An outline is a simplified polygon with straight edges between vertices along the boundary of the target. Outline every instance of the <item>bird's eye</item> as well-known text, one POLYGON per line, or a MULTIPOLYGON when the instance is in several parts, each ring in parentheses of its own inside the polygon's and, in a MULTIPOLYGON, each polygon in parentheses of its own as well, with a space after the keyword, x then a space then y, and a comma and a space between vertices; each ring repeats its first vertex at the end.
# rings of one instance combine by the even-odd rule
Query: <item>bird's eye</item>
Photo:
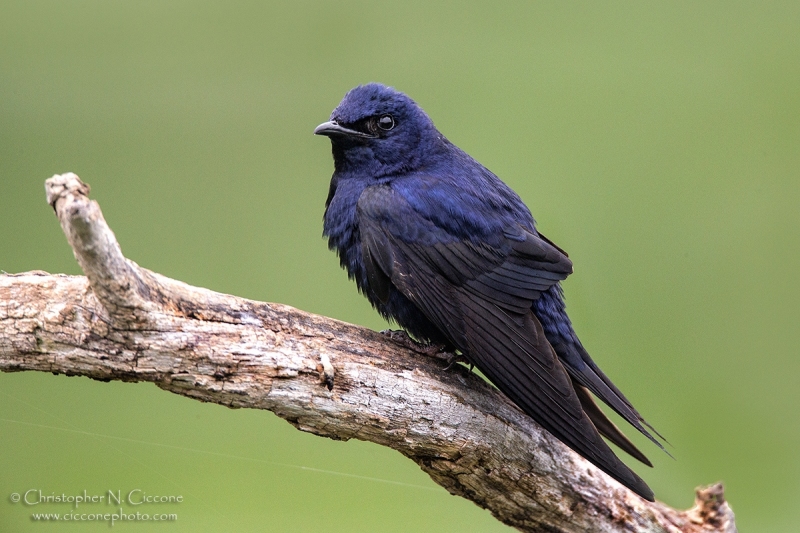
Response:
POLYGON ((392 116, 388 114, 384 114, 379 117, 377 122, 380 129, 386 131, 391 130, 395 125, 395 121, 392 116))

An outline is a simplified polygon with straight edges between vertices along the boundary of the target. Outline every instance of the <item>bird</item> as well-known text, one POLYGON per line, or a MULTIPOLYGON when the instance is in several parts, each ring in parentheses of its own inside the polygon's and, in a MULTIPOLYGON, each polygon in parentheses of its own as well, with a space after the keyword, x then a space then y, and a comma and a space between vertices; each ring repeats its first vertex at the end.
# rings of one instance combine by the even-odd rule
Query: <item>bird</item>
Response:
POLYGON ((631 403, 594 362, 578 338, 568 316, 560 283, 574 271, 567 253, 538 231, 530 210, 507 184, 440 133, 424 110, 406 94, 374 81, 349 90, 327 120, 315 128, 314 134, 330 137, 334 168, 325 205, 323 234, 349 276, 380 316, 399 325, 419 342, 445 347, 482 372, 484 376, 526 414, 563 443, 647 501, 655 501, 649 486, 616 456, 601 435, 644 464, 653 466, 647 458, 600 409, 593 397, 600 399, 662 450, 661 435, 646 422, 631 403))

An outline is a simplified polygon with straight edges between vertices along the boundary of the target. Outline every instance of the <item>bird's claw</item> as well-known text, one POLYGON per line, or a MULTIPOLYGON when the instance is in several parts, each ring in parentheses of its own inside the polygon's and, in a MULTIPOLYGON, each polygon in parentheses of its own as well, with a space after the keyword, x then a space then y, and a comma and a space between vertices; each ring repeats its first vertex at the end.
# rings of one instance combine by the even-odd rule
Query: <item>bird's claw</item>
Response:
POLYGON ((471 373, 474 365, 468 361, 460 355, 452 353, 448 353, 449 357, 446 359, 447 365, 444 370, 449 372, 456 364, 461 363, 468 364, 470 373, 471 373))

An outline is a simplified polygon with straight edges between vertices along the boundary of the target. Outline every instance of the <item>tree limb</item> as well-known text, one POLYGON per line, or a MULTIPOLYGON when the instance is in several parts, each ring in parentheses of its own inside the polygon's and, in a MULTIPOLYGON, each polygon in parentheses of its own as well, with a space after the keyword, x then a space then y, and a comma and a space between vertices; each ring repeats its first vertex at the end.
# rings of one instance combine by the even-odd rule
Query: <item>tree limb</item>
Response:
POLYGON ((141 268, 124 257, 96 202, 88 199, 89 187, 72 174, 57 175, 46 181, 47 201, 53 207, 86 278, 35 272, 0 276, 0 370, 7 372, 31 370, 86 376, 97 380, 150 381, 167 391, 232 407, 269 409, 301 430, 339 440, 355 438, 391 447, 414 461, 442 487, 491 511, 497 519, 522 531, 585 532, 651 531, 660 532, 735 532, 734 517, 719 484, 697 491, 696 507, 683 512, 639 498, 552 437, 489 385, 459 366, 446 371, 441 361, 411 350, 373 331, 278 304, 256 302, 187 285, 141 268))

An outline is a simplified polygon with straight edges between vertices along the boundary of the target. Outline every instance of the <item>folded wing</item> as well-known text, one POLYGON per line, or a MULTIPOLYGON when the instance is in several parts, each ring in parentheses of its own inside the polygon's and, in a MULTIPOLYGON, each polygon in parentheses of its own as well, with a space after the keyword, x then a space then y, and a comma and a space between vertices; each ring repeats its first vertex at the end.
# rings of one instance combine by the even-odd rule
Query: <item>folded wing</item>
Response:
MULTIPOLYGON (((391 187, 382 185, 367 188, 358 200, 358 212, 362 251, 370 287, 382 302, 387 302, 392 286, 414 303, 425 316, 496 386, 527 414, 564 443, 644 498, 653 500, 652 492, 643 481, 614 455, 587 414, 571 378, 546 338, 540 322, 531 310, 531 305, 542 293, 572 272, 572 262, 555 246, 521 227, 508 227, 484 239, 462 238, 453 235, 416 211, 391 187)), ((592 420, 599 415, 590 412, 592 420)))

